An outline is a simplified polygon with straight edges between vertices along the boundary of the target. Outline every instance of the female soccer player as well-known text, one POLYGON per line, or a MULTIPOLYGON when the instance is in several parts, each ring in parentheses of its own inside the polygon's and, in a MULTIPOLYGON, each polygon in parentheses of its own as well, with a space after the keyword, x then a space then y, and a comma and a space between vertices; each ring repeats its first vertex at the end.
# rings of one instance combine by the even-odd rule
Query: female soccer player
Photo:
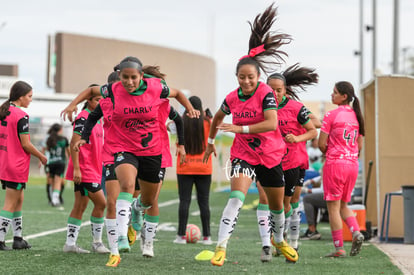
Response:
POLYGON ((159 214, 158 199, 162 184, 165 176, 166 168, 172 166, 172 157, 170 151, 169 138, 166 125, 167 117, 174 122, 176 127, 178 140, 176 155, 179 156, 180 163, 184 162, 186 158, 186 152, 184 146, 184 135, 183 120, 175 109, 170 105, 168 100, 165 100, 160 107, 160 127, 163 145, 162 150, 162 155, 161 170, 159 175, 160 183, 152 207, 145 211, 144 221, 141 232, 141 245, 142 255, 145 257, 154 257, 153 246, 153 242, 159 221, 159 214))
MULTIPOLYGON (((161 141, 159 109, 164 98, 175 97, 188 111, 190 117, 199 117, 199 112, 193 109, 190 103, 180 91, 168 87, 162 79, 144 74, 144 69, 140 60, 134 57, 127 57, 119 63, 119 74, 122 81, 100 87, 88 88, 76 97, 72 102, 62 113, 71 117, 71 113, 76 110, 76 106, 80 100, 88 96, 101 94, 106 98, 111 98, 113 111, 111 116, 112 124, 111 129, 116 139, 109 144, 111 149, 115 154, 115 172, 120 184, 120 192, 116 204, 118 224, 127 225, 118 228, 120 237, 118 244, 123 246, 123 242, 129 242, 121 237, 127 236, 129 215, 130 216, 136 177, 138 176, 141 191, 141 195, 133 206, 135 210, 133 214, 137 217, 141 216, 142 210, 150 208, 153 203, 158 190, 159 174, 161 167, 161 149, 163 145, 161 141)), ((94 125, 95 121, 104 115, 99 105, 95 117, 90 116, 91 122, 86 124, 83 138, 76 144, 77 148, 85 144, 89 134, 94 125)), ((158 70, 153 70, 155 75, 164 76, 158 70)), ((145 67, 149 69, 156 67, 145 67)))
POLYGON ((268 198, 269 202, 271 225, 276 247, 281 250, 285 257, 294 262, 298 259, 297 252, 284 241, 283 236, 284 215, 283 210, 284 183, 281 162, 286 146, 279 131, 277 131, 277 106, 273 92, 269 86, 259 81, 260 69, 267 70, 266 61, 273 57, 276 61, 281 60, 279 47, 290 42, 289 35, 271 33, 270 29, 276 17, 276 9, 271 5, 263 14, 259 14, 251 26, 252 31, 249 43, 249 54, 241 58, 237 65, 236 74, 240 87, 227 95, 221 107, 214 116, 209 136, 208 144, 203 161, 207 162, 211 153, 215 154, 214 139, 219 129, 228 132, 236 133, 231 150, 232 169, 231 174, 231 190, 230 197, 224 209, 220 222, 217 246, 211 264, 219 266, 224 265, 227 243, 237 222, 239 211, 242 206, 253 177, 257 178, 261 183, 268 198), (224 116, 232 113, 233 124, 222 123, 224 116))
POLYGON ((17 81, 11 88, 9 97, 0 107, 0 178, 3 189, 6 189, 5 201, 2 209, 0 212, 0 250, 9 250, 12 248, 5 246, 5 237, 11 223, 13 231, 13 249, 26 249, 31 248, 30 244, 22 238, 22 206, 24 198, 23 190, 26 188, 26 183, 28 179, 30 163, 30 155, 37 157, 44 166, 47 162, 46 156, 36 149, 30 141, 29 128, 29 116, 20 108, 27 108, 31 102, 33 93, 32 88, 28 83, 21 81, 17 81))
POLYGON ((211 122, 209 118, 203 114, 202 100, 196 96, 189 97, 189 99, 195 109, 199 110, 202 115, 197 119, 191 119, 184 115, 183 117, 184 125, 184 133, 186 157, 186 161, 182 162, 180 157, 177 158, 177 177, 179 197, 180 200, 178 218, 179 224, 177 236, 173 243, 186 244, 186 230, 193 186, 194 184, 197 192, 197 201, 200 211, 200 216, 202 224, 203 238, 202 242, 207 245, 212 245, 210 229, 210 212, 209 199, 211 182, 212 166, 212 162, 211 157, 207 163, 203 163, 203 157, 207 142, 211 122))
POLYGON ((359 226, 353 212, 347 206, 358 175, 358 162, 359 152, 362 148, 363 137, 365 133, 363 116, 360 107, 359 101, 354 92, 354 89, 351 83, 344 81, 340 81, 335 84, 331 97, 332 103, 338 105, 338 108, 325 114, 322 124, 321 131, 319 138, 319 147, 326 157, 326 161, 323 170, 323 180, 324 198, 327 202, 331 230, 335 251, 325 256, 328 257, 343 257, 347 255, 343 247, 342 224, 343 219, 353 235, 352 246, 349 256, 356 256, 360 251, 364 238, 359 230, 359 226))
POLYGON ((314 73, 314 69, 310 69, 305 67, 300 67, 296 64, 286 69, 285 73, 273 73, 268 77, 267 82, 274 92, 278 103, 278 123, 280 131, 287 145, 287 151, 282 160, 282 164, 285 182, 285 195, 284 200, 285 222, 285 226, 284 230, 287 234, 290 245, 297 250, 300 230, 300 216, 298 212, 299 200, 305 172, 309 165, 309 162, 306 147, 306 141, 318 136, 313 121, 317 119, 303 104, 299 102, 297 92, 294 88, 297 87, 304 89, 304 86, 317 83, 318 79, 318 74, 314 73))
POLYGON ((46 147, 49 154, 49 158, 48 163, 49 173, 48 175, 51 179, 53 192, 52 193, 51 204, 55 207, 61 205, 63 188, 64 184, 63 175, 65 171, 66 166, 66 162, 70 154, 69 147, 69 143, 66 137, 63 136, 63 128, 61 124, 54 123, 51 127, 48 132, 49 136, 46 143, 46 147))
POLYGON ((84 253, 89 253, 89 251, 81 248, 76 244, 81 224, 82 217, 90 198, 94 204, 90 219, 93 239, 92 250, 98 253, 109 253, 109 250, 102 244, 102 236, 104 221, 104 212, 106 205, 105 197, 101 186, 102 164, 103 131, 102 122, 99 123, 99 127, 95 127, 91 135, 90 142, 85 146, 81 152, 75 150, 75 144, 79 141, 84 129, 85 122, 90 112, 94 110, 102 96, 92 96, 87 100, 82 111, 75 120, 73 128, 73 133, 71 141, 71 155, 67 171, 66 179, 74 181, 74 189, 75 199, 73 208, 68 219, 66 243, 63 248, 63 252, 84 253))

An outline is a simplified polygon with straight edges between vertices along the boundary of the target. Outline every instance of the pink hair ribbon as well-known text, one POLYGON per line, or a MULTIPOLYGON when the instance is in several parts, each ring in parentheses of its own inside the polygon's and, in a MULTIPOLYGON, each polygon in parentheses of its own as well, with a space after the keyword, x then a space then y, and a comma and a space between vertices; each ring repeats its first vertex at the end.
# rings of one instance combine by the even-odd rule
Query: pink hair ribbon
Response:
POLYGON ((264 44, 263 44, 259 46, 251 49, 249 52, 249 54, 244 56, 239 59, 239 60, 249 57, 253 57, 265 51, 264 44))

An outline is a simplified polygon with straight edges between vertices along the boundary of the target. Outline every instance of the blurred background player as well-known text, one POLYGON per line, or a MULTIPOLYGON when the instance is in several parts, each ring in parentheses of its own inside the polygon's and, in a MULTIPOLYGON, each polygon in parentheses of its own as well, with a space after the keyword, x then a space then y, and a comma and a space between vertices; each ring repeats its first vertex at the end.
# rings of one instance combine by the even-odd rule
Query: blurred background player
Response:
POLYGON ((13 232, 13 249, 26 249, 31 248, 30 244, 22 238, 23 221, 22 214, 22 208, 24 197, 24 190, 28 181, 30 162, 30 155, 37 157, 44 166, 47 162, 46 156, 36 149, 30 141, 29 126, 29 116, 20 108, 27 108, 31 102, 33 93, 32 88, 28 83, 22 81, 18 81, 11 86, 9 97, 0 107, 0 179, 2 184, 2 188, 6 190, 4 205, 0 213, 0 250, 9 250, 12 248, 5 246, 5 237, 11 223, 13 232))

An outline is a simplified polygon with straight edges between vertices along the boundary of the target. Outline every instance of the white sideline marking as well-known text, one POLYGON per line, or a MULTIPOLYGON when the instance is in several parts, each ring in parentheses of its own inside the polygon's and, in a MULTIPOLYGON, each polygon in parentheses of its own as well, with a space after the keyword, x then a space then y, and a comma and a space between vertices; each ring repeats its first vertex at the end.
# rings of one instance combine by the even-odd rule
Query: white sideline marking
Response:
MULTIPOLYGON (((40 237, 65 231, 67 230, 67 227, 64 227, 62 228, 51 230, 46 231, 35 234, 25 236, 24 239, 28 240, 33 239, 40 237)), ((173 200, 167 201, 159 204, 159 207, 163 207, 168 206, 175 204, 179 202, 179 199, 175 199, 173 200)), ((92 223, 89 221, 85 221, 87 222, 83 222, 80 227, 82 227, 90 225, 92 223)), ((13 242, 13 239, 10 239, 4 242, 9 243, 13 242)), ((195 196, 192 196, 192 200, 196 198, 195 196)), ((171 224, 167 224, 167 228, 171 224)))

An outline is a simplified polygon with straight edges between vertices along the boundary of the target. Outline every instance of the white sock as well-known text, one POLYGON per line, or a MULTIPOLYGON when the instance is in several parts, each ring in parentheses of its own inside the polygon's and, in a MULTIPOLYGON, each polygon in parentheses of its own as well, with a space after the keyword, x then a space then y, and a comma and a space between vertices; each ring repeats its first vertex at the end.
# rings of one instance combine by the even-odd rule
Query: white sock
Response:
POLYGON ((298 208, 294 208, 293 211, 293 213, 291 217, 289 232, 290 245, 294 248, 297 249, 298 247, 298 241, 300 233, 300 213, 298 212, 298 208))
POLYGON ((68 223, 67 226, 67 236, 66 243, 68 246, 72 246, 75 245, 77 240, 80 229, 80 227, 79 225, 71 224, 68 223))
POLYGON ((281 214, 276 212, 278 211, 270 210, 270 214, 271 220, 270 219, 271 231, 272 229, 274 239, 276 243, 279 243, 283 241, 283 230, 285 222, 285 215, 282 210, 281 214))
POLYGON ((258 208, 256 213, 258 222, 259 231, 262 243, 262 247, 267 246, 271 246, 270 235, 269 219, 270 211, 268 210, 259 210, 259 208, 258 208))
POLYGON ((116 202, 116 219, 118 227, 118 233, 120 237, 125 237, 127 236, 128 228, 128 224, 130 219, 131 211, 131 204, 130 202, 126 200, 118 199, 116 202))
POLYGON ((158 223, 151 222, 145 221, 144 220, 144 225, 143 225, 145 237, 145 241, 153 241, 155 237, 157 231, 158 223))
POLYGON ((60 190, 53 190, 52 197, 52 204, 56 205, 59 204, 60 204, 60 198, 59 200, 60 190))
POLYGON ((115 255, 119 255, 118 246, 118 229, 116 219, 106 219, 106 222, 105 220, 106 225, 107 237, 111 254, 115 255))
POLYGON ((104 223, 104 217, 98 218, 91 216, 91 231, 94 243, 102 243, 102 238, 104 223))
POLYGON ((14 217, 12 221, 13 236, 16 237, 22 237, 22 216, 18 216, 20 217, 14 217))
POLYGON ((227 243, 233 232, 237 222, 239 212, 243 204, 244 198, 244 194, 239 191, 232 191, 232 192, 226 206, 225 207, 220 221, 218 237, 217 246, 225 248, 227 247, 227 243), (232 197, 233 192, 239 192, 238 198, 236 195, 232 197), (242 201, 240 198, 241 194, 243 199, 242 201))
POLYGON ((12 220, 7 218, 3 216, 0 216, 0 241, 5 241, 5 237, 9 229, 9 226, 12 221, 12 220))

